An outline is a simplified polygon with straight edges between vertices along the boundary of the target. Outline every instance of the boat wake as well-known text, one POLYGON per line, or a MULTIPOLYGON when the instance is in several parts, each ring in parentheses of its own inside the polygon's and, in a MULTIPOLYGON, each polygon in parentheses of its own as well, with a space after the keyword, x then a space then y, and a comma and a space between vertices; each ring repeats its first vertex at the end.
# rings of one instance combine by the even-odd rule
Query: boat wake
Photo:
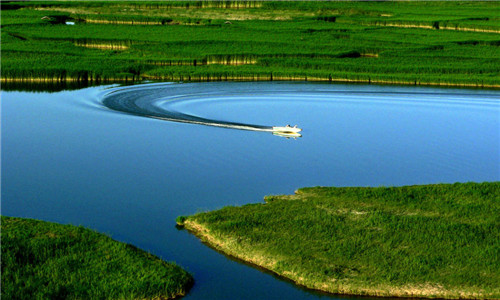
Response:
MULTIPOLYGON (((218 120, 198 116, 174 110, 168 104, 177 101, 186 101, 211 96, 215 93, 206 93, 196 89, 199 85, 193 87, 188 95, 185 90, 189 90, 188 84, 149 84, 123 88, 119 88, 104 95, 102 102, 104 106, 112 110, 129 114, 145 117, 168 121, 218 127, 242 130, 256 131, 277 133, 277 128, 283 128, 285 127, 268 126, 218 120)), ((297 132, 279 132, 275 135, 287 137, 301 137, 297 132)), ((224 94, 224 91, 218 91, 217 94, 224 94)))

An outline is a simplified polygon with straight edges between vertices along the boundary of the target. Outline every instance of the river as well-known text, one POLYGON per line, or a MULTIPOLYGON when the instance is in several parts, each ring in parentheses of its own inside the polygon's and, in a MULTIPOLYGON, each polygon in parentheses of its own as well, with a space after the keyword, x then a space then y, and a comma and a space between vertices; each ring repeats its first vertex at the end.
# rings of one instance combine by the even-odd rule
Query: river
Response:
POLYGON ((303 289, 263 271, 226 257, 204 245, 194 236, 175 227, 175 217, 232 205, 262 202, 265 195, 293 193, 297 188, 309 186, 394 186, 438 183, 500 181, 500 91, 483 90, 361 85, 342 85, 296 82, 216 82, 212 83, 170 83, 129 86, 103 86, 56 92, 34 92, 2 91, 2 214, 84 226, 109 234, 115 239, 132 244, 170 261, 174 261, 192 273, 196 283, 185 299, 294 299, 339 298, 303 289), (276 136, 268 128, 296 124, 303 129, 300 138, 276 136))

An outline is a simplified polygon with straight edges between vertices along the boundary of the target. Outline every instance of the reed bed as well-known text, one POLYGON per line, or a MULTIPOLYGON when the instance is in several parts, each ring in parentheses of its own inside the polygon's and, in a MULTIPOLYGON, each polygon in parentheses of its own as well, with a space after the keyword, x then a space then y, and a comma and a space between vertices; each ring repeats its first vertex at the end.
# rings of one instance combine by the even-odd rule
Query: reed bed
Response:
POLYGON ((28 219, 16 218, 2 216, 2 245, 1 249, 2 259, 2 297, 9 299, 167 299, 185 295, 194 282, 192 276, 173 263, 168 263, 133 246, 115 241, 106 236, 85 228, 68 225, 64 225, 28 219))
POLYGON ((299 2, 236 1, 206 2, 201 1, 157 2, 43 2, 6 3, 2 5, 2 82, 33 78, 60 78, 64 80, 94 80, 98 78, 136 80, 148 79, 171 80, 190 78, 223 78, 227 80, 234 78, 263 78, 288 80, 317 78, 321 80, 379 83, 432 84, 500 87, 498 47, 500 43, 500 9, 491 2, 299 2), (66 20, 72 20, 76 25, 65 25, 66 20))
POLYGON ((227 207, 214 211, 179 217, 177 221, 212 246, 228 254, 265 268, 306 287, 333 293, 380 296, 421 297, 459 299, 498 299, 500 295, 500 258, 497 253, 500 246, 499 208, 500 182, 484 182, 395 187, 364 188, 352 187, 347 188, 321 187, 299 189, 294 195, 267 196, 263 204, 251 204, 240 207, 227 207))

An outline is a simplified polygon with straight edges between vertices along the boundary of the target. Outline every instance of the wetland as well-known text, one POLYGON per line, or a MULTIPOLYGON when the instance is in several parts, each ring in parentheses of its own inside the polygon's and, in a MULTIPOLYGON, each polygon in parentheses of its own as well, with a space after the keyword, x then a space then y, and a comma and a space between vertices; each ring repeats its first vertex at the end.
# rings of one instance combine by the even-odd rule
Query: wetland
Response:
MULTIPOLYGON (((500 8, 494 1, 367 2, 316 1, 3 1, 1 6, 2 72, 2 216, 30 218, 87 227, 139 248, 165 261, 174 261, 194 276, 195 283, 185 299, 314 299, 334 296, 300 286, 336 293, 443 297, 456 298, 456 284, 464 285, 461 296, 498 298, 498 292, 487 283, 498 278, 498 257, 492 249, 498 249, 498 220, 488 212, 495 207, 500 176, 500 93, 499 54, 500 8), (253 236, 236 230, 258 230, 262 222, 243 216, 252 209, 295 205, 303 195, 319 210, 310 213, 331 221, 315 233, 334 232, 348 221, 370 220, 366 232, 384 248, 371 256, 377 263, 368 263, 352 249, 376 250, 377 246, 358 238, 359 246, 321 243, 314 253, 303 252, 298 265, 283 260, 270 272, 208 248, 195 236, 174 226, 177 216, 189 227, 225 227, 241 241, 253 236), (300 264, 322 252, 348 255, 315 268, 335 284, 326 289, 292 276, 300 264), (412 252, 403 233, 422 238, 410 230, 390 231, 386 224, 408 229, 417 224, 432 231, 432 248, 421 244, 412 252), (440 248, 443 238, 460 249, 441 252, 464 258, 469 254, 490 265, 450 264, 448 259, 424 251, 440 248), (372 197, 350 203, 364 209, 326 201, 316 195, 354 195, 353 190, 372 197), (204 216, 220 216, 221 211, 242 212, 245 225, 238 220, 201 222, 204 216), (273 134, 272 127, 298 124, 301 135, 273 134), (355 281, 369 273, 378 275, 376 280, 355 281), (386 240, 373 237, 381 232, 394 238, 386 240), (447 266, 472 270, 451 272, 447 266), (432 198, 432 194, 443 196, 444 202, 432 198), (458 232, 450 239, 444 232, 458 232), (346 262, 352 255, 362 259, 346 262), (408 256, 394 260, 398 253, 408 256)), ((297 220, 294 225, 315 223, 315 218, 297 220)), ((2 227, 14 219, 2 217, 2 227)))

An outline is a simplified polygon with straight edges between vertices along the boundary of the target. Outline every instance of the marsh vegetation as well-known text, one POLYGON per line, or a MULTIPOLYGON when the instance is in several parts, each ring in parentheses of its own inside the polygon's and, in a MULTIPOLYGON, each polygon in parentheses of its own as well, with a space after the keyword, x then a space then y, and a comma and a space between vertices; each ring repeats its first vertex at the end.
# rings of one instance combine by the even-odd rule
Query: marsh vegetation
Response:
POLYGON ((239 207, 228 207, 215 211, 177 218, 178 223, 185 226, 212 246, 228 254, 268 269, 307 287, 329 292, 362 295, 446 298, 499 298, 500 294, 498 283, 500 279, 498 250, 500 246, 500 222, 498 214, 500 207, 500 182, 486 183, 465 183, 394 187, 364 188, 346 188, 320 187, 299 189, 293 196, 267 196, 264 204, 252 204, 239 207))
POLYGON ((172 298, 185 294, 193 282, 192 276, 173 263, 168 263, 131 245, 118 242, 106 236, 85 228, 68 225, 63 225, 29 219, 16 218, 1 216, 2 231, 1 264, 2 297, 9 299, 48 299, 159 299, 172 298))
POLYGON ((2 3, 2 81, 7 82, 47 82, 78 81, 85 82, 153 80, 299 80, 440 85, 454 85, 499 87, 498 67, 500 60, 498 53, 500 26, 500 9, 495 2, 263 2, 256 1, 118 2, 30 2, 2 3), (76 25, 65 25, 69 19, 76 25))

